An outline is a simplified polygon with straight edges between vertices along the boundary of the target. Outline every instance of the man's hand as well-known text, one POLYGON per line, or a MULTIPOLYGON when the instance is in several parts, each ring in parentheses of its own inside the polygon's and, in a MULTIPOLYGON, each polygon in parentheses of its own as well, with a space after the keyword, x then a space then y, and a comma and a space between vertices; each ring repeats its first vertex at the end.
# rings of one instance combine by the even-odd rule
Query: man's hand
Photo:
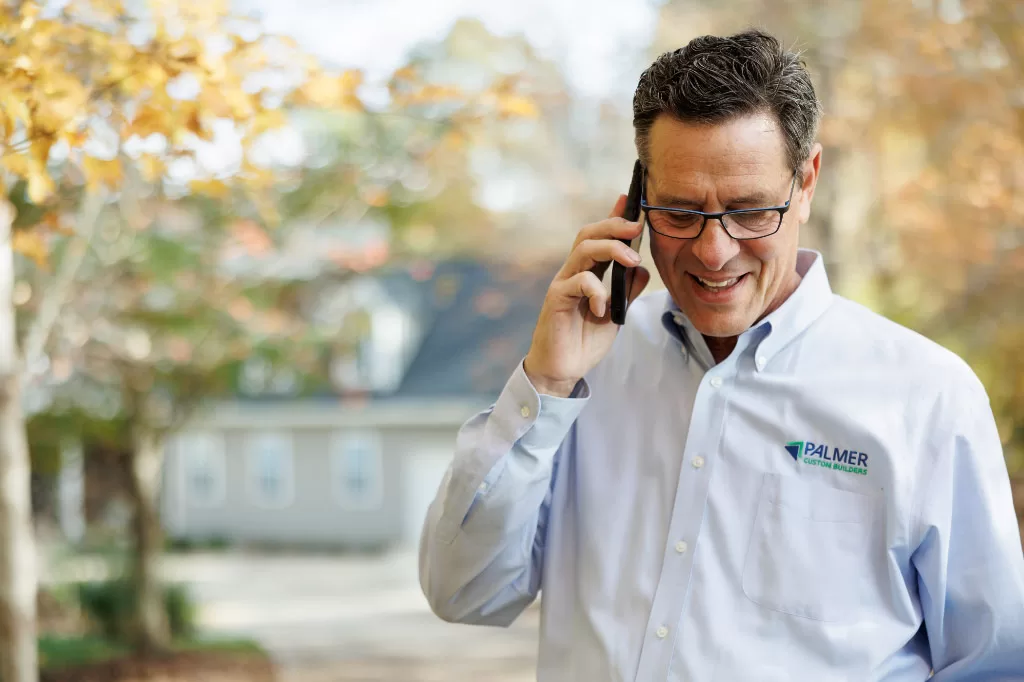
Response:
MULTIPOLYGON (((527 376, 540 394, 567 397, 581 378, 601 360, 610 348, 619 328, 611 322, 609 314, 609 294, 601 279, 610 262, 614 260, 627 267, 637 266, 641 257, 619 239, 631 240, 643 230, 643 222, 629 222, 621 217, 625 207, 626 197, 621 194, 608 218, 582 228, 565 263, 549 287, 524 365, 527 376)), ((643 291, 651 276, 644 267, 636 267, 628 297, 631 302, 643 291)))

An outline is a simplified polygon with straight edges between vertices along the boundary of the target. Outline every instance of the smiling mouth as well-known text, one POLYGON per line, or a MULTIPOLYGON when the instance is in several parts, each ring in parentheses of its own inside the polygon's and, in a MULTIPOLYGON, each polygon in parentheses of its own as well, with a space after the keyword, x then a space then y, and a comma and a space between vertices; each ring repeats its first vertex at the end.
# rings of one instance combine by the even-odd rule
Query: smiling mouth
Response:
POLYGON ((691 277, 704 289, 711 292, 723 292, 732 288, 742 280, 746 274, 724 280, 710 280, 690 274, 691 277))

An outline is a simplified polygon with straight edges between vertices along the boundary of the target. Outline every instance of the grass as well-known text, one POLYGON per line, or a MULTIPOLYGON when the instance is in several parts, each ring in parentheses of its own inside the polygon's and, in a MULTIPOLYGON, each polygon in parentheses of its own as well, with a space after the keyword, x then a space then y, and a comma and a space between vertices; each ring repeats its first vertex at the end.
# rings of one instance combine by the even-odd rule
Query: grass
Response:
MULTIPOLYGON (((71 638, 43 637, 38 640, 40 667, 44 670, 51 670, 107 661, 131 656, 132 652, 127 646, 111 642, 101 637, 87 636, 71 638)), ((258 644, 250 640, 238 639, 198 638, 174 643, 172 651, 185 652, 210 652, 244 654, 260 654, 264 651, 258 644)))
POLYGON ((127 647, 110 642, 103 638, 90 636, 72 638, 42 637, 38 640, 39 661, 41 669, 52 669, 99 662, 127 655, 131 652, 127 647))

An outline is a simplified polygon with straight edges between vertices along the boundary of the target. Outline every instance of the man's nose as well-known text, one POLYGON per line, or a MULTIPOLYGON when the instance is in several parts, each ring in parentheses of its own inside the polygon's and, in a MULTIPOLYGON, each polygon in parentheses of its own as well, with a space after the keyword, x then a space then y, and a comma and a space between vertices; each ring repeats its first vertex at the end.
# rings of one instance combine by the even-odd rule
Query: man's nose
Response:
POLYGON ((739 252, 739 245, 726 231, 720 219, 708 219, 701 234, 693 243, 691 248, 694 255, 708 271, 719 271, 739 252))

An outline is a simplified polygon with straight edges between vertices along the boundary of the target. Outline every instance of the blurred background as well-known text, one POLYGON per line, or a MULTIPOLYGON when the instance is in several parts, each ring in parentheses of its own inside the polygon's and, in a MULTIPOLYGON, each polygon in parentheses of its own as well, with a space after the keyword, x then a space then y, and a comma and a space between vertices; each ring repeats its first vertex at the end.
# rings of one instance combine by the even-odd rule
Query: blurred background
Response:
MULTIPOLYGON (((699 35, 764 27, 804 54, 825 107, 823 171, 804 245, 823 251, 834 289, 953 349, 969 362, 988 387, 1012 477, 1024 482, 1024 7, 1018 0, 559 0, 486 3, 467 0, 65 0, 0 2, 0 175, 6 200, 0 208, 0 408, 0 603, 0 678, 14 682, 49 680, 525 681, 533 679, 538 620, 535 605, 508 631, 450 625, 432 617, 417 585, 415 545, 463 420, 492 402, 527 349, 545 290, 581 225, 603 218, 629 181, 633 158, 631 98, 640 73, 656 56, 699 35)), ((1024 515, 1024 483, 1015 483, 1018 511, 1024 515)))

